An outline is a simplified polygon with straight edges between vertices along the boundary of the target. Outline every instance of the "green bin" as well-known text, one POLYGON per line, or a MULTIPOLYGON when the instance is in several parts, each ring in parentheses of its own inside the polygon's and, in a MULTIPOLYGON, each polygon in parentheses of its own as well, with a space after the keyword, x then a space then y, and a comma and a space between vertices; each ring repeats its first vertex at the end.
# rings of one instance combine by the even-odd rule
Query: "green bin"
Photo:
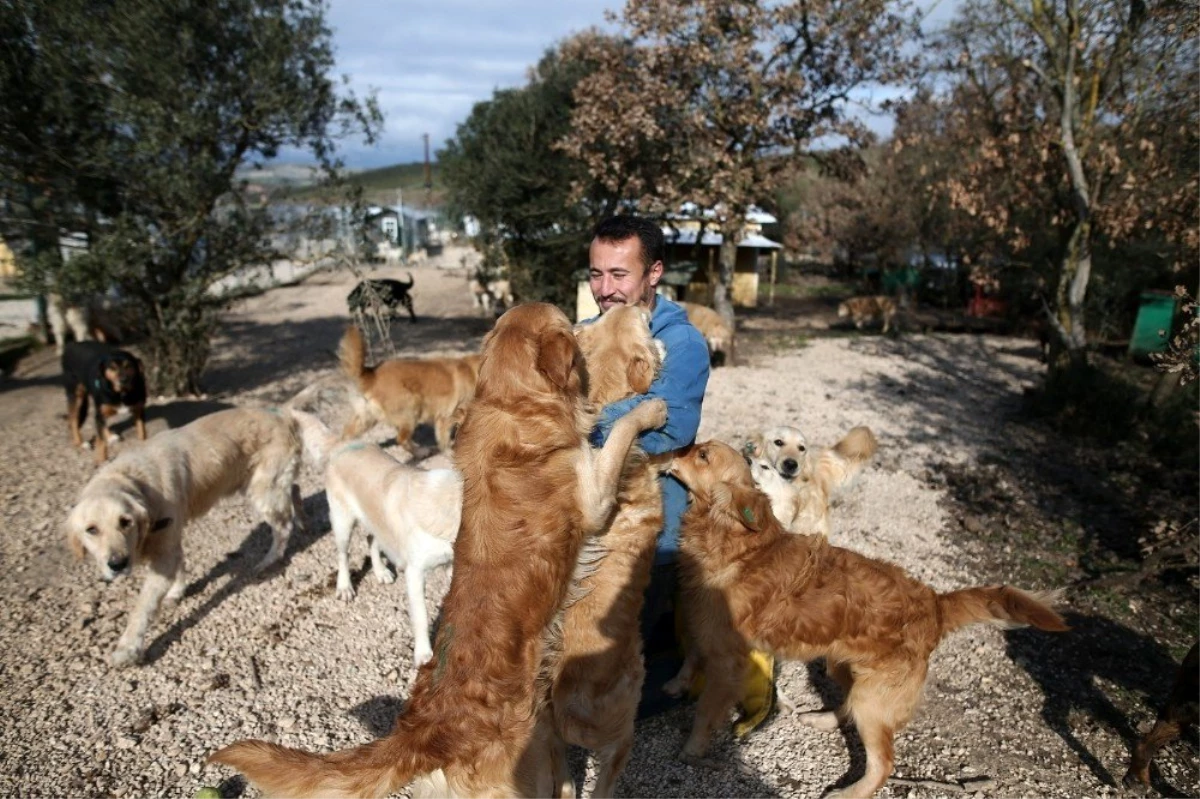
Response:
POLYGON ((1129 353, 1134 356, 1164 351, 1169 341, 1176 309, 1177 299, 1170 291, 1147 291, 1142 293, 1138 312, 1129 345, 1129 353))

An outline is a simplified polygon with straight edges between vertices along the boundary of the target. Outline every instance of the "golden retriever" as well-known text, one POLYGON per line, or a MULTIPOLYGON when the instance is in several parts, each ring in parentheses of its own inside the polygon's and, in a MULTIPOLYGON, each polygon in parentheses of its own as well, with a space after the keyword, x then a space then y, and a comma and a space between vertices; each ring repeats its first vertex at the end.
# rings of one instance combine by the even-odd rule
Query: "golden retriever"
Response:
POLYGON ((776 426, 764 430, 750 438, 745 445, 746 454, 765 461, 786 480, 792 480, 804 473, 808 463, 808 443, 803 431, 791 426, 776 426))
POLYGON ((439 449, 444 453, 450 452, 452 430, 455 423, 461 421, 465 408, 473 396, 480 365, 480 355, 441 358, 385 360, 374 367, 365 367, 365 345, 361 331, 355 326, 349 326, 339 345, 338 354, 342 370, 359 389, 361 397, 353 397, 353 414, 343 430, 343 439, 358 438, 380 421, 385 421, 396 429, 396 443, 413 453, 412 436, 418 424, 433 423, 439 449))
MULTIPOLYGON (((758 488, 769 497, 774 516, 789 532, 828 536, 830 531, 829 520, 830 503, 836 491, 849 483, 877 451, 877 441, 868 427, 859 426, 851 429, 834 447, 825 449, 814 459, 806 458, 798 478, 789 481, 772 466, 769 460, 762 459, 752 453, 748 458, 752 468, 752 476, 758 488)), ((791 459, 783 459, 786 468, 791 459)))
MULTIPOLYGON (((584 547, 580 570, 579 598, 567 605, 564 615, 560 672, 555 675, 551 695, 556 730, 564 742, 595 751, 598 775, 593 797, 610 797, 632 750, 636 712, 645 675, 639 627, 639 621, 654 555, 656 538, 663 525, 661 490, 656 467, 645 458, 630 460, 618 493, 617 512, 607 529, 584 547)), ((612 308, 597 321, 577 328, 577 337, 587 365, 590 401, 600 406, 648 391, 662 361, 661 345, 650 334, 648 312, 629 306, 612 308)), ((557 750, 559 796, 575 795, 565 758, 565 748, 557 750)))
POLYGON ((882 332, 887 333, 897 313, 897 304, 889 297, 881 295, 852 297, 839 304, 837 312, 839 318, 850 317, 856 328, 861 330, 867 322, 876 321, 882 324, 882 332))
POLYGON ((373 574, 380 583, 389 584, 395 579, 383 561, 384 556, 404 572, 414 644, 414 665, 419 667, 432 658, 425 594, 425 571, 452 561, 453 543, 459 529, 462 498, 462 476, 453 469, 425 470, 400 463, 374 444, 361 441, 341 442, 315 415, 293 410, 301 429, 306 449, 313 464, 324 464, 324 480, 332 530, 338 553, 336 592, 339 599, 352 600, 355 593, 350 577, 348 552, 352 531, 357 524, 371 535, 370 554, 373 574))
POLYGON ((204 514, 221 499, 244 490, 272 528, 273 544, 256 569, 267 569, 283 555, 292 526, 303 519, 295 481, 301 461, 302 444, 295 420, 288 410, 237 408, 212 413, 180 428, 160 433, 137 447, 127 449, 101 469, 86 484, 66 523, 67 539, 78 557, 90 552, 103 579, 110 581, 143 563, 148 568, 144 584, 127 626, 110 659, 115 667, 135 664, 143 654, 145 633, 162 600, 177 601, 186 589, 182 535, 188 522, 204 514))
POLYGON ((833 796, 870 797, 893 771, 893 736, 911 719, 921 695, 930 656, 943 637, 965 625, 984 622, 1006 626, 1030 625, 1049 632, 1068 629, 1060 616, 1049 606, 1058 598, 1055 592, 1031 594, 1006 586, 978 587, 938 594, 894 565, 830 545, 821 537, 788 534, 772 515, 767 497, 755 488, 748 464, 736 450, 718 441, 697 444, 673 460, 670 471, 688 487, 692 501, 681 525, 681 564, 686 618, 705 671, 705 684, 682 758, 697 762, 706 751, 715 728, 726 721, 739 691, 749 649, 766 649, 778 657, 806 661, 824 657, 831 676, 847 691, 840 710, 801 714, 802 722, 819 729, 834 730, 840 722, 853 722, 866 749, 866 775, 833 796))
POLYGON ((707 306, 681 301, 676 304, 684 308, 689 321, 704 337, 708 345, 712 365, 732 365, 733 357, 734 335, 733 329, 717 311, 707 306))
POLYGON ((587 373, 567 316, 550 304, 528 303, 505 312, 485 339, 476 395, 461 426, 456 457, 464 476, 462 519, 454 550, 453 574, 434 647, 434 659, 420 669, 408 703, 389 736, 357 748, 321 756, 260 741, 240 741, 215 753, 210 760, 238 768, 268 796, 385 796, 421 775, 429 775, 423 790, 458 796, 545 796, 552 789, 553 771, 545 710, 556 645, 546 634, 561 611, 585 538, 603 529, 612 514, 627 453, 639 431, 663 425, 667 410, 661 400, 646 401, 617 423, 603 449, 594 452, 586 440, 595 418, 584 395, 587 373))

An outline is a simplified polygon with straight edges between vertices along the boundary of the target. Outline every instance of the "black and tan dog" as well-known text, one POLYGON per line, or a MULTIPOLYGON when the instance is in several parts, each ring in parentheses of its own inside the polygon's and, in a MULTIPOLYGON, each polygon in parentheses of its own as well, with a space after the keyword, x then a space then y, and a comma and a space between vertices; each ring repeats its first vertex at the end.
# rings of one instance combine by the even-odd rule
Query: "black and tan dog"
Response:
POLYGON ((106 461, 108 438, 107 420, 118 412, 121 407, 127 407, 132 414, 139 439, 146 440, 144 417, 146 390, 141 362, 130 353, 99 341, 69 342, 65 347, 61 360, 68 405, 68 421, 73 443, 80 447, 84 446, 81 429, 87 414, 90 400, 95 410, 95 457, 97 464, 106 461))

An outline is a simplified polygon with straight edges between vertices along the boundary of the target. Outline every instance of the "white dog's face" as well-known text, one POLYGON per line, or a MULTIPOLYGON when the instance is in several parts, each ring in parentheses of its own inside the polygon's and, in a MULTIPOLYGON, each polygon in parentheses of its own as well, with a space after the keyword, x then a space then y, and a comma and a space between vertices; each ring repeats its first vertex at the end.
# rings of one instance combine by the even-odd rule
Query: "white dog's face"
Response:
POLYGON ((749 454, 768 463, 780 476, 789 481, 801 474, 806 464, 807 456, 807 441, 804 435, 799 429, 788 426, 779 426, 764 430, 757 438, 752 440, 748 448, 749 454))
POLYGON ((131 497, 122 495, 104 495, 84 498, 72 510, 67 521, 68 540, 76 555, 82 557, 85 551, 95 559, 102 578, 108 582, 131 571, 135 556, 147 530, 148 520, 146 510, 131 497))

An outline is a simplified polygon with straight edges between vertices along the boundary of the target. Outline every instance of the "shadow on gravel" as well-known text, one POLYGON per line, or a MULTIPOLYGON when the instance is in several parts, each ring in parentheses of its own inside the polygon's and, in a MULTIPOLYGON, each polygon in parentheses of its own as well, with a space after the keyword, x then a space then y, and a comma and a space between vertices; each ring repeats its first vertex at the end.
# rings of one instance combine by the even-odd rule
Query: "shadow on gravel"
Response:
POLYGON ((232 578, 198 607, 178 619, 147 647, 143 661, 146 666, 155 663, 173 643, 177 642, 186 631, 194 627, 227 599, 252 583, 274 579, 283 574, 294 556, 308 549, 329 530, 326 494, 323 490, 302 500, 302 504, 308 523, 305 528, 294 530, 289 539, 284 555, 273 567, 260 574, 254 572, 254 565, 268 552, 272 539, 271 529, 265 522, 257 525, 235 551, 227 553, 226 558, 204 575, 188 584, 184 594, 185 598, 201 594, 212 584, 227 576, 232 578))
MULTIPOLYGON (((213 356, 202 378, 206 391, 219 394, 235 393, 260 386, 288 376, 298 371, 319 368, 337 369, 336 348, 350 321, 347 316, 329 316, 290 322, 264 324, 243 320, 229 320, 222 325, 220 337, 213 342, 213 356)), ((423 317, 416 325, 405 321, 392 323, 391 334, 398 357, 421 357, 437 351, 477 352, 483 336, 492 328, 493 320, 479 317, 462 316, 458 317, 423 317)), ((367 357, 369 365, 379 359, 367 357)))
MULTIPOLYGON (((1104 617, 1064 613, 1071 632, 1049 638, 1036 630, 1022 629, 1005 633, 1008 655, 1037 681, 1045 698, 1041 712, 1044 720, 1104 785, 1116 786, 1128 765, 1128 757, 1117 763, 1102 763, 1076 735, 1076 728, 1097 723, 1107 726, 1123 739, 1131 750, 1138 736, 1135 726, 1105 691, 1133 693, 1152 717, 1171 687, 1179 665, 1168 649, 1153 638, 1104 617)), ((1182 792, 1156 777, 1156 788, 1165 796, 1182 796, 1182 792)))
MULTIPOLYGON (((212 400, 189 400, 183 399, 159 405, 148 405, 145 412, 145 418, 148 426, 157 420, 162 420, 167 429, 179 428, 210 414, 235 407, 230 403, 212 400)), ((125 421, 125 427, 132 427, 132 419, 125 421)))

